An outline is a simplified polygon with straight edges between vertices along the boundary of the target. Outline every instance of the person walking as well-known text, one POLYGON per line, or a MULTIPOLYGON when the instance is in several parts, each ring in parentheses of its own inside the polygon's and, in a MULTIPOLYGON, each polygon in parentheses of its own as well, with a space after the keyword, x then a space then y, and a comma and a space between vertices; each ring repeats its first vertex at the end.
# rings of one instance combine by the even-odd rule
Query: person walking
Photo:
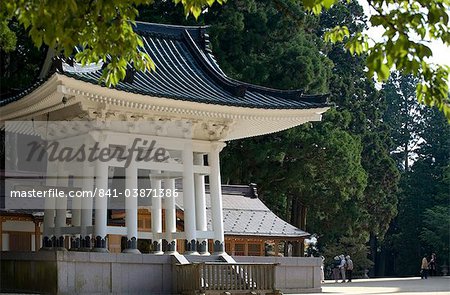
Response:
POLYGON ((346 279, 346 274, 345 276, 346 268, 346 262, 345 257, 344 255, 340 255, 339 257, 340 259, 340 263, 339 268, 341 275, 342 279, 342 283, 345 283, 346 279))
POLYGON ((347 282, 351 282, 352 280, 353 265, 353 261, 351 259, 350 255, 347 255, 346 258, 346 263, 347 267, 346 270, 347 282))
POLYGON ((333 277, 335 281, 335 283, 337 283, 339 279, 339 272, 340 260, 338 256, 335 256, 333 262, 333 277))
POLYGON ((428 261, 426 255, 424 255, 424 256, 421 263, 421 279, 427 279, 428 277, 428 266, 429 268, 428 261))
POLYGON ((436 258, 436 254, 434 253, 432 253, 431 258, 428 265, 429 265, 429 275, 432 276, 436 276, 437 274, 436 269, 437 263, 436 258))

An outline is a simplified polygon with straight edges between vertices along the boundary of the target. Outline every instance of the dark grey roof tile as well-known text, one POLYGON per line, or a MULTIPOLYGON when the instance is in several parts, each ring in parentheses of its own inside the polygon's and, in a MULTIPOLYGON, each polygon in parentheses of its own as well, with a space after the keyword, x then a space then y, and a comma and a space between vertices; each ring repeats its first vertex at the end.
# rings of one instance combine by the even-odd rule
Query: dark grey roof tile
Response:
MULTIPOLYGON (((215 59, 209 52, 209 48, 205 47, 207 43, 205 31, 205 27, 188 27, 153 24, 138 22, 136 30, 143 38, 144 46, 142 50, 150 55, 156 66, 156 71, 148 72, 135 72, 133 81, 121 81, 114 87, 118 90, 140 94, 194 102, 254 108, 291 109, 319 108, 327 106, 326 95, 305 95, 299 90, 282 91, 249 84, 228 78, 220 69, 215 59)), ((98 67, 92 67, 92 72, 77 67, 64 66, 58 72, 67 76, 97 85, 102 72, 98 67)), ((18 95, 0 101, 0 106, 5 105, 21 98, 46 81, 41 80, 18 95)))

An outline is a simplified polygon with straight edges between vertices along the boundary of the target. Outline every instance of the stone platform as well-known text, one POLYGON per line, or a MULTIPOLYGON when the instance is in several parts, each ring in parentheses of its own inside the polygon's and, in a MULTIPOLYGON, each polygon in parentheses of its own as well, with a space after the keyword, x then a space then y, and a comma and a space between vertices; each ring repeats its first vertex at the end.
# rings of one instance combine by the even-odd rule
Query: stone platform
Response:
MULTIPOLYGON (((82 294, 108 294, 112 293, 121 294, 175 294, 177 289, 177 268, 179 264, 200 263, 204 261, 220 261, 225 264, 225 258, 213 255, 206 257, 199 256, 167 255, 137 254, 58 251, 40 251, 38 252, 0 252, 0 269, 1 273, 0 292, 21 293, 82 294)), ((233 257, 227 256, 229 261, 240 263, 276 263, 275 282, 276 289, 284 293, 312 292, 316 293, 321 291, 320 278, 320 258, 288 257, 233 257)))
POLYGON ((171 294, 173 287, 173 278, 175 258, 167 255, 98 253, 57 251, 43 251, 35 253, 22 253, 2 252, 0 264, 1 268, 1 292, 33 292, 59 294, 72 294, 76 293, 93 294, 118 293, 147 294, 171 294))

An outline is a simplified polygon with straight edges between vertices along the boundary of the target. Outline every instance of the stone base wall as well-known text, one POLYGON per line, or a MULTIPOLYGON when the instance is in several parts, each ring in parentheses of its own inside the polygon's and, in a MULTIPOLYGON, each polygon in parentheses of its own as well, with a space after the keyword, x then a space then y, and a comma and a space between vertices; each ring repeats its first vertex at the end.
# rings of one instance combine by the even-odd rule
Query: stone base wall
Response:
POLYGON ((278 263, 276 270, 276 288, 286 294, 322 292, 321 283, 321 271, 320 267, 322 262, 321 258, 307 257, 268 257, 246 256, 233 256, 236 262, 255 263, 278 263))
POLYGON ((173 286, 173 256, 144 254, 140 255, 129 254, 98 253, 54 251, 42 251, 35 253, 2 252, 0 259, 1 271, 0 292, 30 292, 68 294, 97 294, 114 293, 121 294, 125 293, 132 294, 172 294, 173 286))

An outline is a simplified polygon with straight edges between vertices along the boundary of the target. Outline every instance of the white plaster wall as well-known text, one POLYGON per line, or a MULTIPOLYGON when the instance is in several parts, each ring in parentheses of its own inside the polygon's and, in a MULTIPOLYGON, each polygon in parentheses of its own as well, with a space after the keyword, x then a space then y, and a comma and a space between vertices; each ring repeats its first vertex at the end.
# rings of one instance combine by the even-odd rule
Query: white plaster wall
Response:
POLYGON ((3 231, 13 231, 30 232, 34 233, 35 229, 35 225, 34 222, 30 221, 4 221, 3 224, 3 231))

